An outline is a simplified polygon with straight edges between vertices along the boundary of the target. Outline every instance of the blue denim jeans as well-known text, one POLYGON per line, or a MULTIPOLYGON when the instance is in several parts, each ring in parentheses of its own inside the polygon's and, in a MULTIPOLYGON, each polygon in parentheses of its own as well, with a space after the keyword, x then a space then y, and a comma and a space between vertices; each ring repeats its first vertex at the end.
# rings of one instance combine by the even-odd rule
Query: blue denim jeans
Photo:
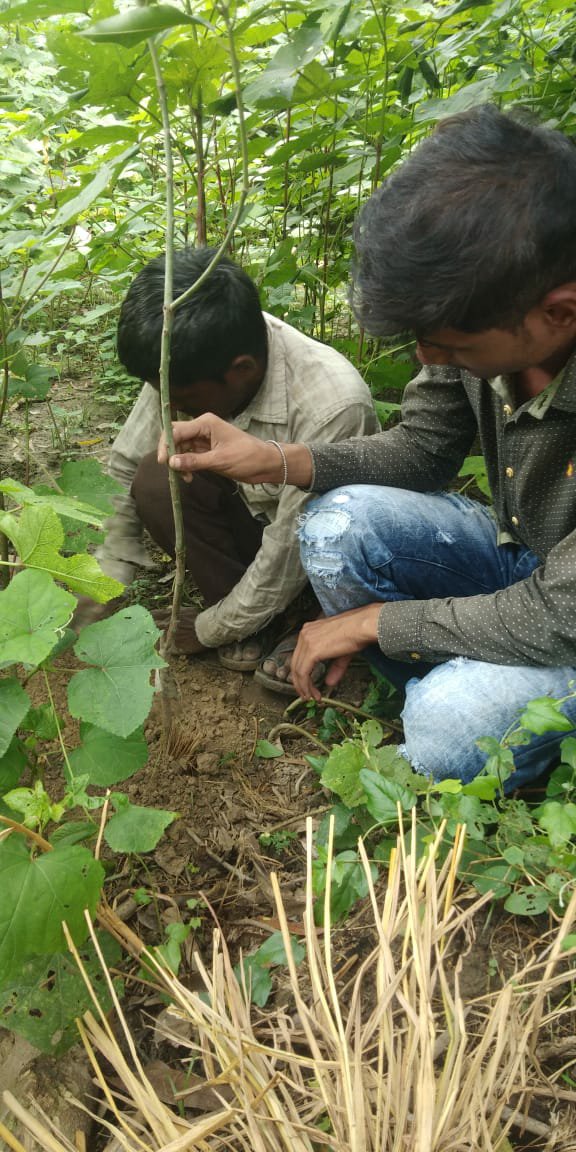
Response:
MULTIPOLYGON (((490 510, 464 496, 449 493, 421 494, 401 489, 355 484, 335 490, 310 502, 300 527, 302 565, 327 616, 379 601, 456 597, 492 593, 528 577, 540 562, 530 550, 515 544, 497 545, 497 527, 490 510)), ((501 739, 529 700, 542 696, 563 697, 576 679, 576 668, 497 665, 458 656, 439 665, 409 664, 387 658, 375 644, 364 651, 370 663, 398 686, 405 687, 406 699, 402 715, 405 741, 400 750, 417 770, 438 780, 450 777, 468 782, 482 769, 487 757, 475 744, 482 735, 501 739)), ((515 750, 516 769, 507 786, 507 792, 537 777, 556 759, 565 731, 543 734, 515 750)), ((576 726, 576 699, 563 704, 563 710, 576 726)))

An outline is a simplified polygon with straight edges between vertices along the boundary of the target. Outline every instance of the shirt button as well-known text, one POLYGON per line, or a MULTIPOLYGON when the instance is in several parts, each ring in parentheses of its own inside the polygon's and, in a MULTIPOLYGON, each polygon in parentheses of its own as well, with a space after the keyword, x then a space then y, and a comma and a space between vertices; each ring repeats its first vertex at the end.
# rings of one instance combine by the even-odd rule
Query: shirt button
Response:
POLYGON ((506 468, 505 473, 507 478, 512 478, 514 475, 514 469, 510 466, 506 468))
POLYGON ((505 404, 503 408, 504 414, 507 416, 511 416, 513 412, 513 408, 508 404, 505 404))
POLYGON ((411 654, 410 652, 410 658, 413 660, 420 660, 421 658, 420 654, 416 652, 412 652, 411 654))
POLYGON ((512 524, 516 527, 519 525, 519 521, 518 517, 512 515, 511 520, 512 524))

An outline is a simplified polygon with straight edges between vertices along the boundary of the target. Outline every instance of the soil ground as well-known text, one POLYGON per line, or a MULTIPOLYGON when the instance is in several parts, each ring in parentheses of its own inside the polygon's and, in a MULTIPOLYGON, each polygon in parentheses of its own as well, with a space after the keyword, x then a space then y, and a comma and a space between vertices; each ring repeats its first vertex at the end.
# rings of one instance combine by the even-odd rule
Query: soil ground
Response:
MULTIPOLYGON (((134 802, 178 812, 180 816, 168 829, 154 853, 123 863, 111 882, 109 899, 120 916, 149 944, 160 942, 168 925, 194 917, 198 923, 184 945, 183 968, 185 979, 194 947, 208 960, 215 915, 234 961, 257 948, 277 925, 269 873, 278 872, 288 916, 295 923, 301 918, 304 900, 304 829, 308 815, 318 821, 331 804, 306 756, 317 752, 318 716, 310 718, 304 708, 282 717, 287 701, 259 686, 251 676, 229 672, 210 654, 193 660, 177 657, 172 663, 177 695, 173 702, 173 727, 167 749, 163 744, 160 703, 155 704, 146 727, 151 756, 148 765, 122 787, 134 802), (280 734, 285 754, 277 759, 263 759, 256 754, 257 741, 275 735, 274 728, 287 721, 304 730, 284 729, 280 734)), ((56 475, 64 458, 92 454, 104 460, 117 425, 118 407, 107 410, 86 382, 72 381, 56 389, 58 435, 44 405, 30 405, 28 450, 22 447, 22 409, 8 411, 0 460, 0 471, 25 481, 31 476, 56 475)), ((512 919, 493 907, 477 924, 462 976, 464 994, 472 999, 488 989, 498 972, 508 973, 538 945, 544 922, 512 919)), ((150 1029, 150 1018, 162 1010, 159 998, 128 982, 127 1008, 137 1045, 149 1059, 174 1059, 150 1029)), ((359 957, 370 947, 360 909, 352 913, 335 937, 336 963, 359 957)), ((339 693, 350 704, 361 707, 371 680, 366 666, 354 667, 339 693)), ((525 1139, 521 1147, 548 1148, 547 1142, 525 1139)), ((99 1148, 96 1136, 89 1149, 99 1148)))

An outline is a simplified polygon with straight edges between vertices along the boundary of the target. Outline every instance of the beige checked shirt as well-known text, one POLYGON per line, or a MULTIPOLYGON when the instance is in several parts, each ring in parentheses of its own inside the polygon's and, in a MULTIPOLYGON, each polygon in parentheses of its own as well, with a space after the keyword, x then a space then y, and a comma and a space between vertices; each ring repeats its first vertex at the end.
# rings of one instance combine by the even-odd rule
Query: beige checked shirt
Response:
MULTIPOLYGON (((275 317, 266 314, 268 334, 268 365, 263 383, 248 407, 233 421, 236 426, 263 440, 272 439, 282 442, 321 441, 331 442, 376 432, 378 425, 369 390, 357 371, 340 353, 307 337, 275 317)), ((263 518, 266 524, 260 551, 232 592, 217 604, 200 613, 195 624, 199 639, 208 647, 216 647, 255 634, 288 605, 307 583, 300 564, 296 525, 310 494, 290 486, 276 496, 258 485, 240 485, 242 496, 253 515, 263 518)), ((123 484, 127 495, 116 498, 117 514, 108 521, 106 538, 98 554, 103 570, 128 585, 133 578, 135 566, 150 565, 143 539, 143 530, 129 491, 141 457, 156 448, 161 430, 158 394, 146 383, 121 431, 112 446, 108 472, 123 484)))

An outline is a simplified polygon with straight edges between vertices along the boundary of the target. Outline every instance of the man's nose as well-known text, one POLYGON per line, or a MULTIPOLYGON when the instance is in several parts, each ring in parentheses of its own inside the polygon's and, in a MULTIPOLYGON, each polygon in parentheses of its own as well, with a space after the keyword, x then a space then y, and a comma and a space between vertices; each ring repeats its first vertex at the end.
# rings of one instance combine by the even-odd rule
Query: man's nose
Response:
POLYGON ((416 355, 420 363, 428 365, 449 365, 452 361, 452 354, 450 349, 424 344, 417 342, 416 347, 416 355))

